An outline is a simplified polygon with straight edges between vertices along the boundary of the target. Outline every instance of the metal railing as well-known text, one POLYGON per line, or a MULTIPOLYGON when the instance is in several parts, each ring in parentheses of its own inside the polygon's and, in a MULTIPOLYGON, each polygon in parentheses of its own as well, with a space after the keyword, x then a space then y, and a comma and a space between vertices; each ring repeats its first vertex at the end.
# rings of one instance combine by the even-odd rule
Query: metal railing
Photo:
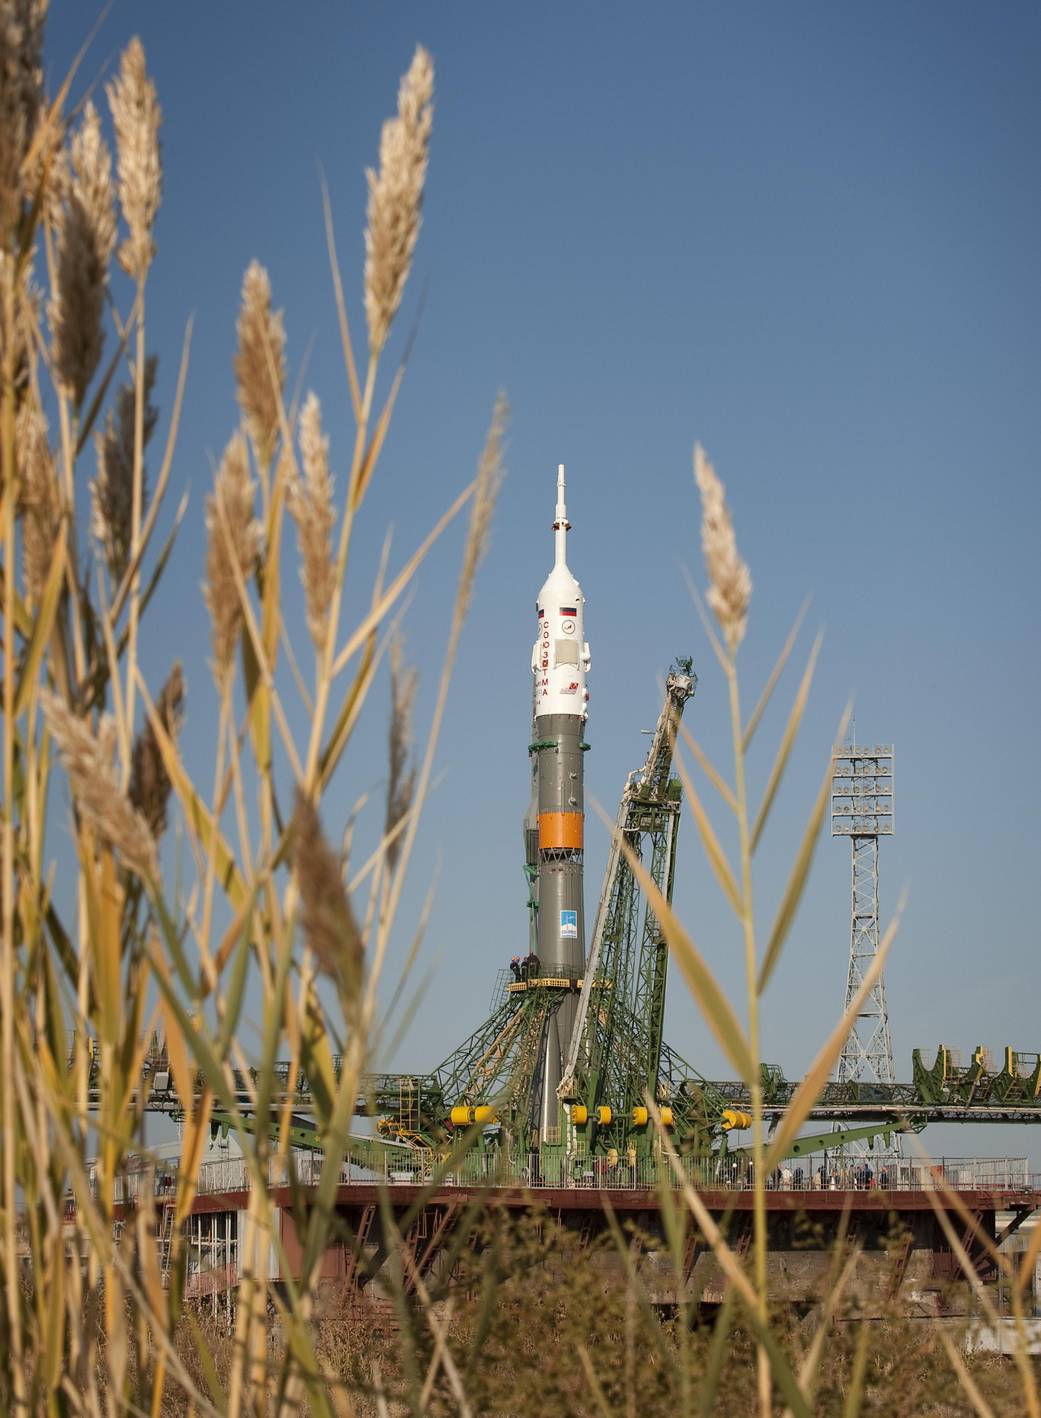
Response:
MULTIPOLYGON (((610 1190, 648 1190, 664 1184, 675 1189, 681 1184, 667 1158, 650 1158, 610 1165, 606 1158, 567 1158, 554 1164, 538 1154, 515 1156, 489 1154, 465 1156, 449 1170, 441 1170, 434 1154, 418 1149, 413 1155, 388 1157, 382 1170, 342 1164, 339 1185, 421 1185, 434 1183, 442 1187, 557 1188, 588 1188, 610 1190)), ((765 1182, 770 1191, 870 1190, 921 1191, 931 1189, 1028 1191, 1041 1189, 1041 1176, 1030 1173, 1027 1158, 940 1158, 881 1161, 835 1153, 788 1159, 770 1173, 765 1182)), ((752 1163, 744 1157, 680 1158, 683 1181, 701 1190, 749 1190, 755 1185, 752 1163)), ((246 1191, 253 1186, 254 1173, 243 1158, 202 1164, 197 1180, 197 1191, 205 1196, 246 1191)), ((268 1185, 285 1185, 290 1179, 290 1168, 299 1185, 316 1186, 324 1166, 324 1156, 315 1153, 295 1155, 289 1163, 272 1164, 268 1185)))
MULTIPOLYGON (((667 1158, 653 1157, 611 1165, 605 1157, 548 1159, 540 1154, 469 1154, 446 1171, 430 1151, 419 1149, 404 1155, 387 1156, 382 1168, 362 1167, 346 1161, 340 1168, 339 1185, 425 1185, 527 1189, 591 1188, 598 1190, 649 1190, 665 1185, 676 1190, 681 1184, 667 1158)), ((1031 1173, 1027 1158, 927 1158, 885 1160, 836 1152, 786 1159, 766 1177, 767 1190, 788 1192, 880 1190, 914 1192, 946 1187, 958 1191, 1041 1191, 1041 1174, 1031 1173)), ((748 1157, 680 1158, 682 1181, 704 1191, 746 1191, 754 1187, 754 1169, 748 1157)), ((196 1178, 196 1194, 206 1197, 250 1191, 255 1183, 255 1171, 242 1156, 202 1163, 196 1178)), ((145 1167, 123 1173, 116 1181, 115 1202, 126 1204, 148 1194, 172 1199, 176 1191, 176 1174, 145 1167)), ((267 1182, 272 1188, 294 1182, 305 1187, 318 1185, 325 1159, 320 1153, 296 1153, 287 1161, 277 1158, 269 1165, 267 1182)), ((90 1169, 91 1190, 96 1191, 94 1168, 90 1169)))

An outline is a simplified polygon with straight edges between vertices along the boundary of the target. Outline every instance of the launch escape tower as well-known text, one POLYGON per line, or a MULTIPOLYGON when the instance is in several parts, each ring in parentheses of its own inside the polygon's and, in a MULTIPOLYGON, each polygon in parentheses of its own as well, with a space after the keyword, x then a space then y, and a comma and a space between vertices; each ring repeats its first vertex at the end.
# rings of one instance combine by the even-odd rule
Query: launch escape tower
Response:
MULTIPOLYGON (((850 953, 844 1008, 848 1009, 879 950, 878 854, 880 837, 894 834, 894 750, 891 745, 870 747, 846 744, 833 746, 832 811, 832 835, 851 839, 851 924, 850 953)), ((861 1006, 838 1061, 836 1076, 837 1082, 875 1082, 892 1086, 895 1078, 884 978, 881 973, 861 1006)))

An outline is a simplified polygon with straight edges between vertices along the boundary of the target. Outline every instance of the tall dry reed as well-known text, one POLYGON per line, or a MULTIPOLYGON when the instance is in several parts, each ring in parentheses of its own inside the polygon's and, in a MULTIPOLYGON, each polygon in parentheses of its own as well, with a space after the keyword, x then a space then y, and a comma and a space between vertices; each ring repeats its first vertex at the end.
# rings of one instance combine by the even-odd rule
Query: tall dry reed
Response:
MULTIPOLYGON (((137 664, 142 623, 169 581, 171 547, 185 509, 166 509, 187 365, 187 340, 157 468, 146 476, 145 455, 161 423, 156 360, 147 354, 146 302, 162 184, 159 103, 142 44, 131 41, 106 87, 112 130, 90 102, 68 131, 62 115, 68 84, 51 101, 42 95, 42 4, 4 0, 0 9, 0 256, 4 832, 0 972, 0 1329, 7 1358, 0 1376, 4 1412, 159 1412, 188 1403, 194 1412, 333 1411, 328 1378, 313 1348, 310 1320, 361 1073, 367 1058, 375 992, 422 798, 410 760, 411 679, 395 657, 388 817, 373 824, 379 851, 368 900, 354 901, 318 816, 386 654, 388 622, 433 540, 476 494, 481 514, 468 539, 462 600, 468 599, 495 492, 486 464, 404 568, 363 596, 347 580, 352 527, 374 477, 403 375, 399 368, 378 408, 381 363, 414 259, 431 132, 433 64, 420 50, 402 82, 397 117, 387 123, 370 201, 368 259, 359 287, 370 322, 365 398, 348 382, 358 430, 339 500, 317 398, 307 397, 295 433, 284 400, 287 340, 262 266, 247 265, 235 369, 244 428, 232 433, 205 508, 207 547, 204 589, 220 705, 210 791, 193 783, 179 749, 186 704, 182 670, 175 664, 154 703, 137 664), (186 1254, 183 1229, 212 1118, 233 1129, 257 1183, 245 1217, 233 1358, 220 1391, 199 1384, 172 1339, 183 1301, 186 1254), (272 1086, 276 1057, 311 1082, 326 1153, 318 1199, 302 1232, 304 1274, 275 1301, 286 1351, 271 1361, 268 1256, 280 1244, 265 1180, 290 1160, 290 1116, 272 1086), (169 1234, 148 1191, 132 1228, 120 1202, 133 1159, 147 1156, 142 1063, 156 1027, 182 1108, 181 1157, 169 1234), (309 628, 317 651, 311 687, 287 669, 285 510, 296 522, 309 628), (68 828, 78 878, 55 889, 51 853, 68 828), (75 489, 91 444, 96 449, 90 524, 82 527, 75 489), (173 820, 188 851, 189 879, 172 874, 174 857, 159 849, 173 820), (259 999, 260 1037, 244 1057, 246 999, 259 999), (129 308, 114 309, 113 261, 131 277, 129 308), (301 693, 308 740, 297 742, 285 696, 301 693), (287 817, 275 785, 283 773, 296 783, 297 810, 287 817), (51 339, 38 340, 42 288, 51 339), (317 973, 335 982, 334 1002, 317 989, 317 973), (334 1069, 329 1040, 340 1040, 343 1062, 334 1069), (242 1077, 249 1078, 249 1108, 240 1108, 242 1077), (42 408, 57 410, 53 442, 42 408)), ((341 271, 334 269, 340 329, 351 342, 341 271)), ((425 785, 435 749, 439 717, 424 751, 425 785)), ((455 605, 452 645, 466 607, 455 605)))

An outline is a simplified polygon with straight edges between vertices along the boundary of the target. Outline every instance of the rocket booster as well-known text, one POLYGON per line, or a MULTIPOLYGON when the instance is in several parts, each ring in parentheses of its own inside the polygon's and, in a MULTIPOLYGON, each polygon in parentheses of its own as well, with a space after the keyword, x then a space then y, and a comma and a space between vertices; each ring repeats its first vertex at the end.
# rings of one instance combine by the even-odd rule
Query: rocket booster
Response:
MULTIPOLYGON (((533 795, 526 828, 530 874, 537 879, 537 951, 541 975, 580 979, 586 962, 583 887, 584 816, 584 733, 589 699, 586 682, 591 656, 584 638, 584 596, 567 563, 567 519, 564 465, 559 465, 554 523, 555 560, 537 599, 537 636, 532 655, 533 693, 533 795)), ((557 1125, 557 1090, 574 1023, 577 999, 567 996, 547 1026, 540 1125, 544 1136, 557 1125)))

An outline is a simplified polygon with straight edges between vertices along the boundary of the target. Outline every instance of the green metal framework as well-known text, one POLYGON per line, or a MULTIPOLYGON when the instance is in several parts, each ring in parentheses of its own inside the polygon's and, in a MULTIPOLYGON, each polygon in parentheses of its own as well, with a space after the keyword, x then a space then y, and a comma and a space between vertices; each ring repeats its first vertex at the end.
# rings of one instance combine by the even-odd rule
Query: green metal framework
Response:
MULTIPOLYGON (((663 705, 644 767, 630 775, 623 791, 560 1090, 560 1141, 539 1147, 540 1048, 549 1019, 577 986, 572 979, 530 978, 497 988, 490 1016, 431 1072, 368 1074, 361 1083, 354 1114, 376 1119, 376 1137, 349 1139, 348 1156, 365 1168, 417 1147, 444 1156, 461 1134, 516 1155, 540 1150, 542 1174, 563 1176, 569 1164, 595 1155, 629 1164, 654 1153, 656 1130, 640 1113, 649 1097, 672 1114, 671 1136, 680 1152, 704 1156, 715 1151, 741 1157, 745 1149, 728 1148, 728 1110, 747 1111, 751 1103, 746 1082, 708 1081, 662 1039, 669 949, 655 914, 643 897, 632 862, 642 863, 666 902, 672 900, 681 804, 680 784, 672 775, 674 744, 685 705, 696 690, 692 661, 680 658, 668 672, 663 705)), ((979 1046, 964 1067, 944 1045, 931 1065, 915 1050, 911 1084, 839 1081, 827 1084, 808 1117, 846 1123, 842 1131, 799 1139, 791 1155, 922 1128, 928 1121, 1041 1122, 1041 1055, 1006 1048, 999 1068, 979 1046)), ((288 1102, 293 1112, 292 1145, 317 1149, 321 1141, 307 1117, 313 1109, 309 1082, 286 1063, 276 1063, 267 1090, 273 1108, 288 1102)), ((177 1115, 183 1105, 171 1082, 165 1043, 156 1037, 144 1060, 142 1079, 146 1110, 177 1115)), ((774 1121, 784 1113, 797 1089, 777 1065, 761 1065, 765 1115, 774 1121)), ((249 1129, 273 1126, 250 1115, 257 1079, 252 1072, 235 1092, 239 1119, 249 1129)), ((532 921, 537 909, 530 834, 526 846, 532 921)), ((231 1126, 231 1115, 214 1114, 216 1125, 231 1126)))
MULTIPOLYGON (((1000 1066, 995 1065, 982 1045, 973 1050, 968 1065, 958 1064, 955 1050, 941 1044, 931 1065, 918 1048, 912 1052, 912 1082, 887 1084, 870 1081, 835 1081, 825 1084, 809 1117, 845 1119, 863 1117, 920 1119, 924 1121, 1041 1122, 1041 1054, 1005 1047, 1000 1066)), ((778 1117, 788 1107, 800 1084, 787 1079, 779 1065, 761 1065, 764 1110, 767 1116, 778 1117)), ((734 1081, 717 1085, 738 1108, 749 1106, 749 1090, 744 1083, 734 1081)))
POLYGON ((446 1144, 461 1125, 452 1123, 452 1108, 488 1107, 505 1140, 526 1148, 534 1122, 534 1080, 539 1061, 539 1047, 545 1024, 569 988, 564 982, 533 980, 522 987, 510 987, 491 1016, 430 1073, 421 1075, 395 1074, 371 1075, 365 1079, 358 1111, 378 1117, 381 1134, 396 1141, 438 1148, 446 1144))
MULTIPOLYGON (((647 1096, 674 1106, 678 1137, 683 1145, 710 1143, 703 1090, 676 1092, 680 1079, 663 1075, 663 1026, 669 947, 649 901, 640 915, 642 895, 632 862, 640 861, 667 902, 672 899, 681 804, 680 782, 671 775, 675 739, 684 707, 696 690, 696 677, 689 657, 676 660, 667 677, 664 702, 643 769, 630 775, 622 796, 569 1057, 560 1092, 562 1100, 585 1106, 588 1119, 575 1139, 578 1149, 646 1154, 653 1145, 653 1128, 634 1124, 634 1110, 643 1106, 647 1096), (601 1110, 610 1107, 610 1121, 601 1110)), ((679 1063, 684 1085, 699 1078, 682 1060, 669 1055, 679 1063)))

